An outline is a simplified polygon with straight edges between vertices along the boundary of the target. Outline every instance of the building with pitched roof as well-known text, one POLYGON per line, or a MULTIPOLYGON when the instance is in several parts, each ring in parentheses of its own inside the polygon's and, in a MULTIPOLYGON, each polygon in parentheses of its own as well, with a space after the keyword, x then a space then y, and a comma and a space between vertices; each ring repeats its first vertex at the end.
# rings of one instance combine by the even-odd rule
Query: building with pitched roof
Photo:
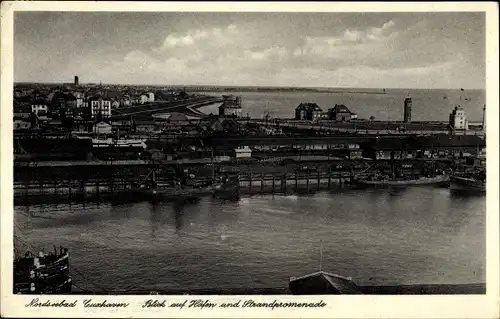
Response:
POLYGON ((236 97, 232 95, 223 95, 223 102, 219 107, 219 115, 221 116, 240 117, 242 116, 242 112, 241 97, 237 96, 236 97))
POLYGON ((308 103, 304 102, 300 104, 299 105, 295 110, 295 119, 298 120, 305 120, 316 121, 320 119, 322 114, 322 109, 315 103, 308 103))
POLYGON ((339 121, 346 122, 344 121, 349 121, 353 118, 353 114, 345 105, 341 104, 336 104, 334 107, 328 110, 328 118, 331 120, 339 121))

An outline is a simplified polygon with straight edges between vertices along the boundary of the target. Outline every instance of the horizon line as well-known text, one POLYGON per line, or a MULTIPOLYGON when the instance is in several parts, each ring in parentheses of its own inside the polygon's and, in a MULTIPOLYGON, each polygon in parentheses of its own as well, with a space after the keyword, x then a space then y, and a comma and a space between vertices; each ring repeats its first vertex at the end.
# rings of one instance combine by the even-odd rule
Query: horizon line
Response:
MULTIPOLYGON (((325 87, 301 86, 259 86, 237 85, 222 85, 200 84, 135 84, 113 83, 87 82, 77 84, 79 85, 88 85, 90 84, 120 86, 154 86, 159 87, 163 86, 178 87, 191 87, 236 88, 261 88, 284 89, 314 89, 318 90, 321 89, 325 90, 346 89, 387 90, 462 90, 470 90, 485 91, 485 88, 472 88, 458 87, 448 88, 444 87, 430 88, 410 88, 388 87, 331 87, 323 86, 325 87)), ((72 85, 76 85, 72 82, 36 82, 18 81, 14 81, 13 84, 49 84, 72 85)))

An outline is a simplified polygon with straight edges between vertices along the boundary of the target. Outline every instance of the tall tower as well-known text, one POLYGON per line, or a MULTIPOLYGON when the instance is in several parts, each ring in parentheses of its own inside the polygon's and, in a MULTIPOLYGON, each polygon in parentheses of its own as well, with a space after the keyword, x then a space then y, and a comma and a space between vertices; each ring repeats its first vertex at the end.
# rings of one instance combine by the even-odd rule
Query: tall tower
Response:
POLYGON ((74 83, 75 85, 79 85, 79 80, 78 76, 74 76, 74 83))
POLYGON ((409 97, 405 98, 404 105, 404 117, 403 121, 406 123, 411 122, 411 115, 412 101, 411 97, 407 96, 409 97))
POLYGON ((482 129, 485 130, 486 120, 485 111, 486 113, 486 106, 484 103, 483 108, 483 112, 482 125, 482 129))

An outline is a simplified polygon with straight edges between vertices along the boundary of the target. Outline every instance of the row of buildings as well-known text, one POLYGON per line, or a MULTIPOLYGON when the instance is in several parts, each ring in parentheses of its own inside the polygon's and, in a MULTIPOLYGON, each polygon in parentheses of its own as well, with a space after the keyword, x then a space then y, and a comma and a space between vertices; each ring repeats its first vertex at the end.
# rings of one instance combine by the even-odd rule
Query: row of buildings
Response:
POLYGON ((128 96, 124 96, 121 100, 118 100, 100 95, 86 96, 80 92, 56 92, 45 99, 39 98, 32 101, 15 103, 14 108, 14 113, 34 113, 41 119, 48 116, 50 112, 58 112, 65 109, 65 115, 88 117, 93 118, 100 114, 104 117, 111 116, 112 109, 140 104, 155 102, 154 93, 150 92, 133 99, 128 96))
MULTIPOLYGON (((357 114, 352 112, 343 104, 337 105, 325 112, 315 103, 301 103, 295 110, 295 120, 305 120, 309 121, 330 120, 340 122, 347 122, 358 119, 357 114)), ((457 104, 449 115, 448 128, 455 132, 461 132, 469 129, 469 122, 466 115, 465 109, 457 104)), ((412 99, 408 96, 404 101, 404 108, 403 123, 411 123, 411 117, 412 99)), ((484 130, 485 124, 485 112, 486 108, 484 105, 483 110, 483 116, 482 127, 484 130)))
POLYGON ((326 119, 345 122, 352 120, 357 119, 357 114, 350 111, 345 105, 341 104, 340 105, 336 104, 334 107, 329 109, 328 112, 324 112, 316 103, 310 103, 302 102, 295 110, 295 120, 302 120, 317 121, 321 119, 326 119))
MULTIPOLYGON (((206 117, 200 119, 191 117, 183 113, 168 113, 153 115, 152 120, 136 120, 132 117, 124 118, 108 119, 104 118, 98 121, 89 121, 74 119, 68 128, 68 124, 61 120, 49 120, 42 128, 54 132, 67 132, 69 129, 73 134, 84 133, 91 133, 97 135, 105 135, 109 136, 118 134, 143 133, 157 134, 168 133, 182 135, 194 135, 199 136, 206 133, 223 132, 232 134, 241 132, 244 126, 240 125, 236 118, 232 117, 222 117, 214 115, 206 117)), ((15 119, 14 124, 14 130, 19 132, 36 128, 41 128, 36 122, 31 119, 15 119)))
POLYGON ((321 138, 315 137, 256 137, 252 138, 235 136, 229 137, 224 137, 213 135, 207 138, 205 145, 211 145, 217 149, 233 149, 239 147, 248 146, 254 153, 265 152, 284 157, 293 154, 326 155, 351 158, 369 158, 377 160, 400 159, 426 159, 461 158, 485 154, 486 150, 485 139, 474 135, 459 135, 437 134, 429 136, 416 136, 398 137, 334 136, 321 138))
POLYGON ((80 117, 87 119, 102 117, 110 117, 113 109, 141 105, 158 101, 173 101, 186 98, 187 94, 183 91, 157 88, 153 90, 149 87, 93 84, 80 84, 79 77, 75 76, 74 82, 60 85, 50 84, 14 84, 14 115, 19 118, 25 117, 32 112, 40 121, 44 121, 48 118, 73 117, 80 117))

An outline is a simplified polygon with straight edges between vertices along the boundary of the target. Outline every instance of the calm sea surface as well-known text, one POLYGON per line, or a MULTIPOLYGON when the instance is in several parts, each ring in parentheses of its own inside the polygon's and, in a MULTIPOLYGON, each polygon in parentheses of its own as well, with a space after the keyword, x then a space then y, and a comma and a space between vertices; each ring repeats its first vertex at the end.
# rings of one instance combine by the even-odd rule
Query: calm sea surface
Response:
MULTIPOLYGON (((16 206, 15 211, 15 234, 23 241, 36 247, 51 250, 52 244, 67 246, 70 250, 74 282, 79 287, 91 290, 158 289, 253 288, 273 287, 286 288, 290 276, 298 276, 318 270, 320 255, 320 240, 324 246, 323 269, 346 276, 350 276, 361 285, 381 284, 472 283, 485 282, 485 197, 460 197, 450 194, 448 189, 428 187, 415 187, 399 190, 347 190, 303 196, 259 196, 244 198, 237 202, 224 202, 207 196, 197 202, 184 204, 164 203, 154 205, 148 202, 120 204, 95 204, 16 206)), ((24 251, 25 245, 16 240, 16 247, 24 251)))
MULTIPOLYGON (((367 119, 373 116, 378 120, 403 120, 403 103, 408 94, 412 97, 412 119, 416 121, 424 121, 428 120, 439 121, 448 121, 448 116, 457 103, 465 108, 469 121, 481 121, 486 97, 484 90, 467 90, 463 92, 459 90, 408 90, 388 89, 386 94, 344 93, 281 92, 199 92, 199 93, 219 96, 223 94, 241 95, 242 99, 243 114, 249 113, 252 118, 261 118, 269 112, 272 117, 289 118, 294 117, 294 110, 302 102, 315 102, 325 111, 337 104, 344 104, 353 112, 357 113, 359 117, 367 119)), ((200 109, 206 113, 218 114, 217 104, 200 109)))

